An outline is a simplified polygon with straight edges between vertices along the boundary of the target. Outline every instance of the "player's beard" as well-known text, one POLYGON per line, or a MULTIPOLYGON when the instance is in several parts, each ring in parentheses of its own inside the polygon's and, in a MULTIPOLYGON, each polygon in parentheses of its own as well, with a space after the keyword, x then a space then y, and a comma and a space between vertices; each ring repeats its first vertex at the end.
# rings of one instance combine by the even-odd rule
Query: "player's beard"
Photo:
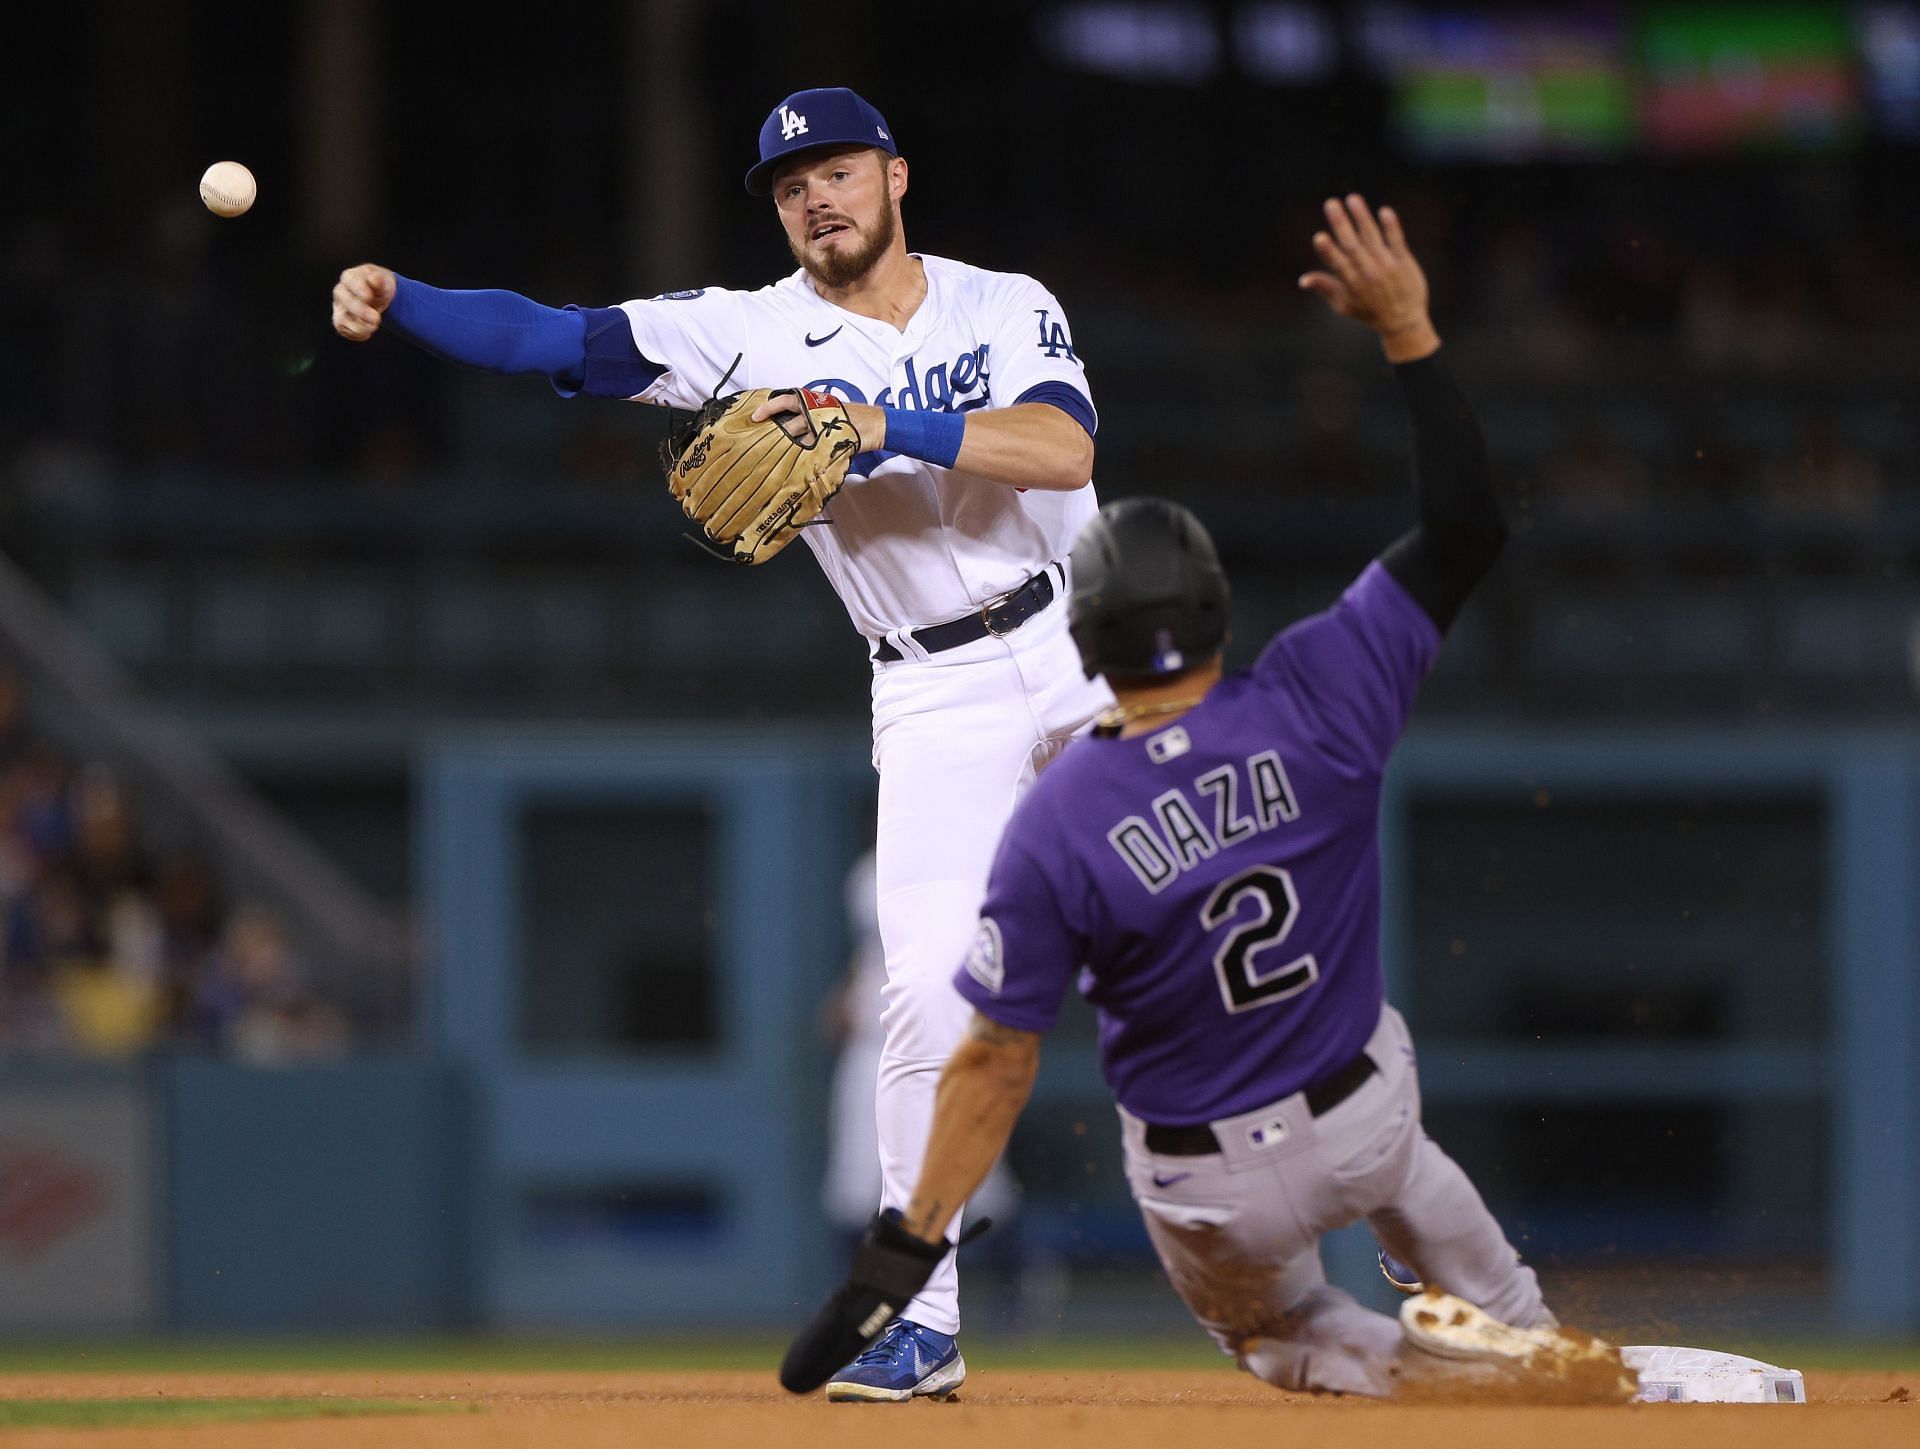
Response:
MULTIPOLYGON (((849 286, 867 274, 894 243, 897 229, 893 206, 887 205, 865 243, 852 247, 836 246, 823 254, 817 254, 804 242, 790 242, 790 249, 798 264, 823 288, 837 290, 849 286)), ((860 228, 853 226, 854 234, 860 236, 860 228)))

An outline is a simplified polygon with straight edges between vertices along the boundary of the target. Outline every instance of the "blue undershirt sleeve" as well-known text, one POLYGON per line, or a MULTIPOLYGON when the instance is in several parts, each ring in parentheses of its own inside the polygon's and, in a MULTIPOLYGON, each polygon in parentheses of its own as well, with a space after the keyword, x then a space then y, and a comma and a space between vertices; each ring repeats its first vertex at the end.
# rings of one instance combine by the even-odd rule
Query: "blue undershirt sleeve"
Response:
POLYGON ((570 396, 583 392, 591 396, 625 399, 636 398, 669 370, 641 353, 635 340, 632 320, 621 307, 581 308, 570 306, 566 311, 585 320, 582 370, 567 377, 555 376, 552 384, 563 396, 570 396))
POLYGON ((395 297, 386 314, 387 324, 406 340, 445 360, 503 375, 545 375, 565 397, 584 391, 592 395, 626 398, 640 394, 667 370, 639 353, 627 315, 619 308, 552 308, 505 290, 444 290, 398 276, 395 297))
POLYGON ((583 374, 585 361, 585 327, 580 315, 542 305, 514 292, 498 290, 466 291, 442 290, 401 276, 397 281, 395 297, 386 314, 387 324, 409 341, 446 360, 492 372, 513 375, 536 374, 559 378, 583 374))
POLYGON ((1043 403, 1051 405, 1065 412, 1083 427, 1091 438, 1096 434, 1096 418, 1090 402, 1085 394, 1066 382, 1046 381, 1029 388, 1013 401, 1015 406, 1027 403, 1043 403))

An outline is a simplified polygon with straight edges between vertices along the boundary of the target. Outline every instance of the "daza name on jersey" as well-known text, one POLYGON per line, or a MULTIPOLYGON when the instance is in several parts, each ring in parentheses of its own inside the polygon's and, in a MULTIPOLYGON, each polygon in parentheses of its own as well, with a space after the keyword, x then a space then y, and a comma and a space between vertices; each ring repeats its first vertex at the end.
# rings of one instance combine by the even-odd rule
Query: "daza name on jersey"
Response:
POLYGON ((1227 848, 1299 817, 1299 806, 1278 751, 1268 750, 1247 758, 1241 766, 1223 764, 1194 779, 1192 789, 1210 802, 1210 808, 1197 809, 1187 793, 1176 786, 1153 799, 1153 820, 1131 814, 1107 831, 1107 839, 1138 880, 1153 895, 1163 890, 1180 874, 1227 848), (1243 789, 1253 814, 1242 814, 1243 789))
POLYGON ((903 364, 906 380, 897 390, 889 386, 870 400, 862 389, 845 379, 834 377, 816 379, 805 386, 813 390, 837 393, 846 401, 885 407, 962 412, 989 406, 991 401, 988 367, 989 344, 983 343, 948 363, 935 364, 922 375, 916 374, 916 359, 910 355, 903 364))

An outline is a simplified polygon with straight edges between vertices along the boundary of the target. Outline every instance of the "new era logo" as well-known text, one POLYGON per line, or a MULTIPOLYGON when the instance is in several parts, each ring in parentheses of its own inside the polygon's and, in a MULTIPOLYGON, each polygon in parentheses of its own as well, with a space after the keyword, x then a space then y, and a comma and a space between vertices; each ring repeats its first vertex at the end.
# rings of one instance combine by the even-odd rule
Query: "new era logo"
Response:
POLYGON ((790 140, 799 135, 807 134, 808 129, 807 117, 792 111, 784 103, 779 109, 783 140, 790 140))

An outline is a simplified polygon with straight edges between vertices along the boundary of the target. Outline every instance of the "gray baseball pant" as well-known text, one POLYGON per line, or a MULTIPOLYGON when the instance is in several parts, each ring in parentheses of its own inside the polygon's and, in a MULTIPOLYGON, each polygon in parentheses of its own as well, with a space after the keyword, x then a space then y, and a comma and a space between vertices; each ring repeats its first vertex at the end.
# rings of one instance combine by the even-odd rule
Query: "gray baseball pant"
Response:
POLYGON ((1167 1156, 1148 1152, 1144 1123, 1121 1110, 1128 1179, 1163 1267, 1195 1318, 1243 1368, 1279 1388, 1390 1395, 1403 1336, 1396 1319, 1364 1308, 1349 1294, 1327 1283, 1319 1254, 1319 1237, 1364 1217, 1387 1250, 1419 1271, 1426 1286, 1455 1294, 1505 1322, 1524 1327, 1553 1326, 1533 1271, 1524 1265, 1464 1172, 1422 1130, 1417 1067, 1406 1023, 1389 1005, 1364 1049, 1379 1069, 1348 1097, 1316 1119, 1300 1094, 1210 1125, 1223 1150, 1208 1156, 1167 1156))

